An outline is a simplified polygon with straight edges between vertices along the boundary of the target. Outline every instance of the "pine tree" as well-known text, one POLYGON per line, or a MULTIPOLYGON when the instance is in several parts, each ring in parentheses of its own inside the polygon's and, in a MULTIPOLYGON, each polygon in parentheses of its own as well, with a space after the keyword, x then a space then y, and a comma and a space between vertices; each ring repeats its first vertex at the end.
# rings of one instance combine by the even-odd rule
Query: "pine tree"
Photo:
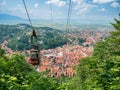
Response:
POLYGON ((5 52, 3 49, 2 50, 0 46, 0 56, 2 56, 6 53, 5 52))
MULTIPOLYGON (((113 24, 112 22, 112 24, 115 29, 115 30, 111 32, 111 36, 109 40, 109 44, 111 48, 111 53, 113 53, 115 55, 120 55, 120 19, 119 19, 115 19, 115 22, 117 23, 113 24)), ((120 18, 120 14, 119 13, 119 18, 120 18)))

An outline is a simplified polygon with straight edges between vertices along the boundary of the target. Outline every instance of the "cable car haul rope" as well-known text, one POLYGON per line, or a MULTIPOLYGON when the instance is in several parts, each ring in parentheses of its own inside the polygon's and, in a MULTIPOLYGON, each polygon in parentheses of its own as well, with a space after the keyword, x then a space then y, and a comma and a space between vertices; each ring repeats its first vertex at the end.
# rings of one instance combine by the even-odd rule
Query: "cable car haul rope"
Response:
POLYGON ((24 0, 23 0, 23 4, 28 18, 32 31, 32 34, 30 40, 31 38, 31 44, 30 57, 28 62, 32 65, 35 65, 33 66, 41 64, 40 63, 40 56, 39 58, 40 53, 38 52, 40 52, 37 45, 35 45, 35 42, 33 42, 34 37, 36 40, 37 38, 37 36, 34 28, 33 27, 29 14, 24 0))
POLYGON ((69 33, 69 27, 71 18, 72 8, 72 0, 69 0, 69 5, 67 18, 66 31, 66 33, 69 33))

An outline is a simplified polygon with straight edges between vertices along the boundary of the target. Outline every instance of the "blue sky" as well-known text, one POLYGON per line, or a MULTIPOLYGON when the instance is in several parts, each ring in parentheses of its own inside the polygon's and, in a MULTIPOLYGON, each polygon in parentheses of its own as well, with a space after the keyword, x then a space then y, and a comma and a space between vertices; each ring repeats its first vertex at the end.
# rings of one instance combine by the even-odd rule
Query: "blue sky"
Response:
MULTIPOLYGON (((114 18, 118 17, 118 15, 120 12, 120 0, 72 0, 73 4, 72 9, 72 13, 71 18, 74 19, 90 19, 97 20, 112 20, 114 18)), ((53 12, 53 18, 56 19, 66 19, 67 15, 68 6, 69 0, 25 0, 30 16, 33 19, 49 19, 51 18, 50 3, 52 4, 53 12)), ((27 18, 26 15, 26 13, 23 5, 22 0, 0 0, 0 13, 8 14, 18 16, 23 18, 27 18)))

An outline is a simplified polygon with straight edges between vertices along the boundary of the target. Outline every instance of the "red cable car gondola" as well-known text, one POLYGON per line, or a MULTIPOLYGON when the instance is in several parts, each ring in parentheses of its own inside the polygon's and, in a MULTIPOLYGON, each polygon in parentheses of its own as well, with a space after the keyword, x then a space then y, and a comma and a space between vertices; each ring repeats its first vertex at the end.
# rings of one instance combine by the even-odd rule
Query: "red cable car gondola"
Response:
POLYGON ((30 54, 29 63, 33 65, 39 65, 40 61, 39 52, 39 50, 31 49, 30 54))
POLYGON ((28 62, 30 63, 28 64, 35 65, 39 65, 40 63, 40 55, 39 50, 37 45, 35 45, 34 41, 33 43, 33 38, 34 38, 38 39, 37 38, 35 31, 35 30, 32 31, 31 40, 31 44, 32 46, 30 52, 30 57, 28 62))

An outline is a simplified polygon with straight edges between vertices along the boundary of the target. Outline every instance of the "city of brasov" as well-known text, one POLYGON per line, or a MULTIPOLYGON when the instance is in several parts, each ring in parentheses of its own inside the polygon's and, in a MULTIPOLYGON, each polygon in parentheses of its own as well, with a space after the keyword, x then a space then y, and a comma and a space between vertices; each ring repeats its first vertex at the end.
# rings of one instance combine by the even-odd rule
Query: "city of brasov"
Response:
POLYGON ((0 0, 0 90, 120 90, 120 10, 119 12, 120 4, 120 0, 18 0, 0 0))

